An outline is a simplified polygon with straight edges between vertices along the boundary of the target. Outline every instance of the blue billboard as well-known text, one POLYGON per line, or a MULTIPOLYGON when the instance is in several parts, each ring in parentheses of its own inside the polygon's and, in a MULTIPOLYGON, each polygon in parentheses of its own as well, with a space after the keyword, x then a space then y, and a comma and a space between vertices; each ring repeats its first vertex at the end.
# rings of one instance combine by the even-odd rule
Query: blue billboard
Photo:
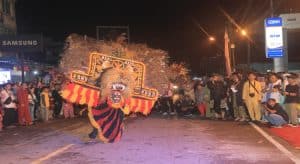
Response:
POLYGON ((265 32, 266 50, 266 57, 269 58, 278 58, 283 57, 284 53, 283 48, 283 37, 282 22, 282 18, 278 17, 274 17, 276 18, 267 18, 265 21, 265 32))

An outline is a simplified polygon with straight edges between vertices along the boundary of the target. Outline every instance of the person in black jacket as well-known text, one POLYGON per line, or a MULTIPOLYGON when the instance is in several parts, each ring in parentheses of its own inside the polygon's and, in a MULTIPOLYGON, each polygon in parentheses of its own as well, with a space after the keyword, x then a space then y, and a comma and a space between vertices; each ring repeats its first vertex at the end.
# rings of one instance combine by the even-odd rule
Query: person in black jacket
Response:
POLYGON ((240 77, 238 73, 233 73, 231 77, 231 84, 229 90, 229 91, 231 98, 231 104, 234 111, 235 122, 236 121, 246 121, 247 115, 244 102, 243 102, 242 98, 243 84, 244 84, 240 77))
POLYGON ((211 96, 211 100, 213 100, 214 104, 213 109, 215 113, 215 117, 217 118, 221 118, 221 100, 225 98, 226 98, 226 89, 225 85, 220 76, 216 74, 212 76, 210 81, 209 81, 207 85, 210 90, 211 96))
POLYGON ((265 116, 266 120, 270 122, 270 124, 276 127, 281 127, 283 125, 287 124, 289 122, 289 118, 287 113, 285 111, 280 105, 281 104, 276 103, 276 100, 272 98, 268 99, 266 106, 265 104, 264 106, 265 112, 265 116))
POLYGON ((60 114, 62 108, 62 104, 63 100, 60 94, 59 93, 60 89, 59 85, 56 85, 54 90, 52 92, 52 96, 54 100, 54 117, 58 118, 60 114))

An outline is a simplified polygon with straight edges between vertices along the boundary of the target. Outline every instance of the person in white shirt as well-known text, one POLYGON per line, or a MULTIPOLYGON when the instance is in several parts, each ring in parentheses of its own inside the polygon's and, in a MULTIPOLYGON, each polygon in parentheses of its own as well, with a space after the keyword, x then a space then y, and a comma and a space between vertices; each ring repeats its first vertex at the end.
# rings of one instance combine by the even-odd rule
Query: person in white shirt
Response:
POLYGON ((270 92, 270 97, 267 98, 270 99, 270 98, 276 100, 276 103, 281 104, 283 103, 283 96, 280 91, 281 87, 280 85, 275 85, 277 86, 274 86, 271 93, 270 92))
POLYGON ((29 105, 30 113, 32 121, 33 120, 35 120, 35 107, 37 100, 36 96, 34 92, 35 92, 35 88, 33 87, 28 91, 30 91, 28 95, 29 105))
POLYGON ((0 93, 1 101, 4 113, 3 120, 3 124, 5 127, 8 126, 12 125, 18 122, 17 108, 16 101, 16 97, 13 93, 12 91, 11 84, 6 84, 4 88, 0 93))

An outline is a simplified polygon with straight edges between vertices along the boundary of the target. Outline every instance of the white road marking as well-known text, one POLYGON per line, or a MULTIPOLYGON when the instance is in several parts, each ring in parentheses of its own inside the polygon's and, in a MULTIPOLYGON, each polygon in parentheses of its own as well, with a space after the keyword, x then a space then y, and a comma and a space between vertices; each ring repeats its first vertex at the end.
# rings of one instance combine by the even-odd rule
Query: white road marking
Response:
POLYGON ((250 122, 249 124, 257 131, 263 136, 278 149, 289 158, 294 162, 297 164, 300 164, 300 159, 298 158, 291 152, 278 142, 275 140, 268 134, 263 130, 255 124, 250 122))
POLYGON ((56 150, 50 153, 45 156, 38 159, 32 162, 31 164, 41 164, 42 162, 51 158, 58 155, 59 154, 65 151, 71 147, 75 145, 73 144, 69 144, 56 150))

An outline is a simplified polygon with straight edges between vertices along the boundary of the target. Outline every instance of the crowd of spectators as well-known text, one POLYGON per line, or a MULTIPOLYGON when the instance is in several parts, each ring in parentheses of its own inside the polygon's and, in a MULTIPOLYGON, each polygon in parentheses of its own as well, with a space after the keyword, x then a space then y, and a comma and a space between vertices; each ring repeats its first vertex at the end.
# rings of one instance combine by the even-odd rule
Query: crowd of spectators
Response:
POLYGON ((64 100, 60 95, 61 85, 57 84, 53 85, 46 85, 41 82, 35 83, 8 83, 4 85, 0 88, 0 97, 1 101, 0 108, 0 131, 4 128, 14 127, 18 125, 23 126, 29 126, 33 124, 38 121, 42 121, 46 122, 53 119, 62 117, 66 118, 74 118, 74 104, 68 102, 64 100))
POLYGON ((182 87, 170 84, 170 89, 168 93, 160 97, 154 108, 164 115, 176 115, 190 117, 190 116, 199 115, 203 118, 242 121, 248 121, 264 123, 269 123, 270 125, 278 128, 284 125, 288 125, 296 128, 299 124, 300 109, 299 82, 298 75, 293 73, 279 73, 257 74, 253 72, 247 73, 249 74, 234 73, 229 77, 225 77, 218 74, 214 74, 210 77, 203 77, 194 81, 194 87, 182 89, 182 87))
MULTIPOLYGON (((182 87, 170 84, 168 92, 160 97, 155 103, 154 110, 158 110, 163 115, 175 115, 187 117, 192 117, 199 114, 201 118, 207 118, 217 120, 231 120, 244 122, 248 121, 266 123, 266 122, 275 127, 281 127, 285 124, 295 128, 299 125, 300 107, 300 99, 299 80, 298 75, 293 73, 285 74, 280 74, 270 73, 265 75, 252 73, 245 74, 234 73, 229 77, 225 77, 218 74, 214 74, 210 77, 203 77, 193 81, 193 85, 189 85, 182 87)), ((78 109, 82 112, 86 112, 86 106, 82 106, 70 103, 65 100, 60 96, 61 84, 46 85, 40 82, 34 83, 10 83, 3 85, 0 89, 0 130, 18 125, 25 126, 29 126, 38 121, 46 122, 53 119, 60 118, 74 118, 76 113, 81 112, 74 112, 74 108, 78 109)))

